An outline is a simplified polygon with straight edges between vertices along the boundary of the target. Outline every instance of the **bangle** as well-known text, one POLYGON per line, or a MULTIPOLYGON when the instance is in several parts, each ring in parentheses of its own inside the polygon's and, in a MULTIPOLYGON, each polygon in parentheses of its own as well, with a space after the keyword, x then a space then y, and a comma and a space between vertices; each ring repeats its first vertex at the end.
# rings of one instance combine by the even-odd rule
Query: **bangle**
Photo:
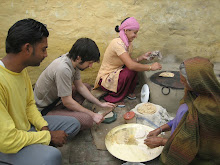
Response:
POLYGON ((163 132, 161 127, 159 127, 161 132, 159 133, 162 133, 163 132))
POLYGON ((149 67, 149 70, 151 70, 151 64, 149 67))
POLYGON ((137 63, 138 62, 138 58, 136 58, 137 63))

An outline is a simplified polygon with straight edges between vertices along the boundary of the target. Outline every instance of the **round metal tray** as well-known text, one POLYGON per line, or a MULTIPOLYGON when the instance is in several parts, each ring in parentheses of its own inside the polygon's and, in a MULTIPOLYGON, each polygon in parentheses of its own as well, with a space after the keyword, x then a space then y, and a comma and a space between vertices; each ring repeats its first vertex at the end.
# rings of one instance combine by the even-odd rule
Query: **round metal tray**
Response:
POLYGON ((157 157, 161 154, 163 148, 162 146, 155 148, 152 149, 148 147, 148 146, 144 144, 144 140, 146 139, 148 133, 153 130, 153 128, 140 124, 124 124, 114 128, 110 131, 108 133, 106 136, 105 140, 105 144, 108 151, 115 157, 124 161, 133 162, 144 162, 149 161, 157 157), (138 131, 145 131, 145 133, 144 137, 140 138, 135 138, 137 137, 136 135, 138 131))
POLYGON ((180 82, 180 73, 177 71, 167 71, 173 73, 174 73, 174 77, 162 77, 158 76, 163 72, 166 72, 164 71, 159 71, 161 72, 157 72, 153 74, 150 78, 151 81, 163 87, 175 89, 184 89, 184 85, 180 82))

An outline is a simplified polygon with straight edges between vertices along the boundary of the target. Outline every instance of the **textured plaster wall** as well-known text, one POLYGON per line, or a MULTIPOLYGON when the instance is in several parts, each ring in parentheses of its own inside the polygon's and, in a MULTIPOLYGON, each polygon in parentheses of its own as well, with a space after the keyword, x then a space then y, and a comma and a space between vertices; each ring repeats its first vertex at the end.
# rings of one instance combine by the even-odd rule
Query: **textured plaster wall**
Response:
MULTIPOLYGON (((9 27, 17 21, 24 18, 33 18, 46 24, 50 32, 48 53, 48 57, 43 61, 40 67, 30 67, 28 68, 32 82, 34 83, 44 68, 54 59, 64 53, 68 52, 76 40, 81 37, 88 37, 94 40, 97 44, 101 53, 101 60, 108 43, 113 39, 119 35, 114 31, 114 27, 119 24, 125 18, 129 16, 133 16, 139 21, 141 28, 138 34, 138 38, 134 40, 134 49, 133 56, 135 57, 147 51, 160 50, 164 57, 163 62, 179 62, 187 58, 195 56, 201 56, 209 58, 212 62, 220 62, 220 0, 140 0, 67 0, 63 1, 53 0, 0 0, 0 59, 5 55, 5 40, 9 27)), ((93 68, 82 72, 82 79, 87 82, 93 85, 100 63, 94 65, 93 68)))

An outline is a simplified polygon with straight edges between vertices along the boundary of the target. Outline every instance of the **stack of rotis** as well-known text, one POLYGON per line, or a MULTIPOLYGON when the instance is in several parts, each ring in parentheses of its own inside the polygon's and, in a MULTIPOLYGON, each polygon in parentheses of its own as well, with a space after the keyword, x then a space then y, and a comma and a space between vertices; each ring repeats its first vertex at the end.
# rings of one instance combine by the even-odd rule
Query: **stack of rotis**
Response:
POLYGON ((168 122, 168 121, 174 119, 168 113, 162 106, 158 105, 148 102, 146 103, 141 103, 137 105, 136 106, 135 108, 130 111, 133 111, 136 115, 136 122, 142 124, 149 126, 153 128, 156 128, 168 122))

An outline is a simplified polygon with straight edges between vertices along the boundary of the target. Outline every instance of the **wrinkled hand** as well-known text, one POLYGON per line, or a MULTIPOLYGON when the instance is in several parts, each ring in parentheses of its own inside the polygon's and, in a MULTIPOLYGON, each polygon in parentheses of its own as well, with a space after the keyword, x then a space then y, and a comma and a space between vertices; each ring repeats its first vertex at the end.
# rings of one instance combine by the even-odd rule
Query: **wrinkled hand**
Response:
POLYGON ((115 104, 108 102, 105 102, 101 103, 100 107, 107 108, 115 108, 117 106, 115 104))
POLYGON ((151 70, 153 71, 157 70, 161 70, 162 68, 161 64, 157 62, 153 63, 151 66, 151 70))
POLYGON ((148 138, 144 140, 144 145, 145 143, 148 147, 153 148, 161 146, 164 146, 163 141, 164 138, 158 137, 152 137, 148 138))
POLYGON ((155 130, 149 132, 147 136, 148 137, 155 137, 159 135, 160 133, 161 132, 157 130, 159 129, 155 129, 155 130))
POLYGON ((50 131, 51 137, 51 145, 57 147, 62 147, 64 143, 65 145, 66 141, 68 135, 62 130, 58 130, 56 131, 50 131))
POLYGON ((96 124, 100 124, 104 119, 103 115, 102 114, 94 113, 93 118, 93 120, 96 124))

